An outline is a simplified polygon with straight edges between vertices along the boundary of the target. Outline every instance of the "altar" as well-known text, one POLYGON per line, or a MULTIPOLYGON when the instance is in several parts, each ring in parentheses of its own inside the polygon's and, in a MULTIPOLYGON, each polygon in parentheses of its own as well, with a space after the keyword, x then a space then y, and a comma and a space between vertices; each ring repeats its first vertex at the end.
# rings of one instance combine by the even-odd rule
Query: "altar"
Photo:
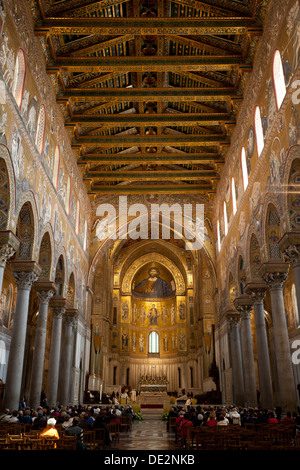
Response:
POLYGON ((140 392, 151 392, 149 393, 158 392, 165 392, 167 389, 167 385, 165 384, 144 384, 140 385, 140 392))
POLYGON ((160 392, 155 393, 147 392, 142 392, 139 396, 139 403, 142 405, 163 405, 170 400, 166 392, 158 393, 160 392))
POLYGON ((139 383, 140 387, 139 401, 141 405, 162 405, 169 401, 169 397, 167 393, 167 387, 168 381, 165 376, 150 376, 141 376, 139 383))

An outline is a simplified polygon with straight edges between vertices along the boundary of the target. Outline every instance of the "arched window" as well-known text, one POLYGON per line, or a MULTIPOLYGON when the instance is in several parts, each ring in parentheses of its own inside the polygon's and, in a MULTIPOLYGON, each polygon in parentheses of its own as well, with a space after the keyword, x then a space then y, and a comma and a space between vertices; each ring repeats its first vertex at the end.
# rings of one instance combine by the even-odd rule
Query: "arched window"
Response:
POLYGON ((224 212, 224 228, 225 236, 227 235, 228 231, 228 227, 227 212, 227 208, 225 200, 224 202, 224 206, 223 204, 224 212))
POLYGON ((71 178, 69 175, 67 181, 66 199, 66 209, 68 216, 70 212, 70 204, 71 186, 71 178))
POLYGON ((79 232, 80 218, 80 205, 79 201, 77 201, 76 216, 76 232, 77 236, 79 232))
POLYGON ((159 353, 159 336, 157 332, 153 331, 152 331, 149 336, 148 353, 159 353))
POLYGON ((258 157, 259 157, 264 147, 264 139, 262 123, 260 110, 259 106, 256 106, 255 111, 255 123, 254 121, 255 126, 255 130, 257 147, 258 157))
POLYGON ((87 248, 87 221, 85 221, 84 228, 84 233, 83 248, 85 252, 87 248))
POLYGON ((281 57, 279 50, 276 50, 273 61, 273 77, 275 92, 277 107, 278 111, 279 110, 286 94, 286 88, 284 75, 281 57))
POLYGON ((241 159, 242 173, 244 190, 246 190, 246 189, 248 185, 248 174, 246 158, 245 149, 243 146, 241 153, 241 159))
POLYGON ((234 216, 237 210, 236 194, 235 183, 234 178, 232 178, 231 182, 232 196, 233 212, 234 216))
POLYGON ((26 69, 25 64, 25 57, 24 53, 22 49, 18 49, 17 56, 15 66, 13 83, 12 88, 12 93, 15 99, 17 104, 19 107, 21 106, 24 88, 25 78, 25 73, 26 69))
POLYGON ((58 179, 59 168, 60 158, 60 151, 58 145, 55 150, 54 160, 53 169, 53 182, 55 189, 57 189, 58 179))
POLYGON ((44 105, 42 105, 40 109, 38 120, 36 138, 36 145, 38 150, 41 155, 43 150, 44 137, 46 120, 45 109, 44 105))
POLYGON ((219 253, 221 249, 221 244, 220 229, 220 225, 218 220, 217 222, 217 233, 218 245, 218 249, 219 253))
POLYGON ((294 283, 292 286, 292 298, 294 306, 295 312, 296 322, 296 326, 299 327, 300 323, 298 307, 296 294, 295 285, 294 283))

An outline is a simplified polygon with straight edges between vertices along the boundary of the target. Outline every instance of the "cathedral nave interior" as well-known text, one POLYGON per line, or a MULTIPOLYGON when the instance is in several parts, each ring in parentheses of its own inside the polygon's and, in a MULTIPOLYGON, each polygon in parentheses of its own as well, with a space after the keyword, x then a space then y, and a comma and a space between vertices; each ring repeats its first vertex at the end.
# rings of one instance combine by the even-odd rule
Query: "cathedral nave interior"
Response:
POLYGON ((41 394, 45 394, 49 405, 85 403, 93 395, 100 403, 113 394, 127 392, 140 404, 164 404, 183 395, 202 402, 299 411, 300 370, 298 362, 300 314, 300 207, 299 203, 300 165, 300 68, 299 1, 232 0, 123 0, 103 1, 0 0, 0 220, 1 260, 0 350, 1 408, 17 409, 23 396, 31 408, 39 407, 41 394), (196 234, 198 221, 193 212, 188 225, 178 221, 172 211, 168 227, 161 218, 157 223, 158 234, 169 228, 169 237, 151 237, 148 214, 154 205, 172 208, 204 206, 201 249, 189 245, 190 234, 196 234), (125 225, 119 203, 124 196, 131 211, 125 225), (112 217, 99 216, 100 209, 108 206, 116 212, 112 217), (110 228, 117 227, 121 236, 111 236, 110 228))

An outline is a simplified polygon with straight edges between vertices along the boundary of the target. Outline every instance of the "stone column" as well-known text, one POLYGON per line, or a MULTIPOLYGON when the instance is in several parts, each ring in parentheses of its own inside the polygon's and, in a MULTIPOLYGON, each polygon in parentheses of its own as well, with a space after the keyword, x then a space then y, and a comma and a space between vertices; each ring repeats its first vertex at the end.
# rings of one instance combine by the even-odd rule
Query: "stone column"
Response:
POLYGON ((70 387, 69 389, 72 375, 73 341, 73 326, 78 316, 78 310, 74 309, 67 309, 64 318, 64 322, 62 344, 62 352, 60 384, 60 403, 63 405, 70 405, 70 393, 69 395, 70 387))
POLYGON ((46 391, 47 401, 49 406, 53 406, 57 405, 58 380, 59 376, 60 360, 61 343, 62 323, 62 317, 65 311, 67 300, 63 298, 58 296, 54 296, 50 301, 50 307, 52 308, 53 320, 51 340, 50 353, 48 374, 47 381, 47 393, 46 391))
POLYGON ((264 263, 260 268, 259 273, 266 283, 270 293, 272 309, 272 319, 274 327, 274 337, 276 360, 279 382, 279 387, 280 403, 277 403, 277 406, 281 406, 283 413, 290 411, 292 412, 297 410, 297 404, 296 391, 293 374, 290 346, 286 321, 283 293, 283 286, 288 274, 289 264, 275 261, 264 263))
POLYGON ((46 336, 47 322, 49 303, 50 300, 55 293, 57 289, 55 284, 51 282, 37 282, 34 287, 39 297, 39 309, 34 348, 32 364, 32 371, 29 402, 31 408, 36 409, 40 404, 40 398, 42 389, 44 366, 45 348, 46 336))
POLYGON ((0 295, 1 297, 3 281, 5 267, 8 260, 15 254, 18 249, 20 243, 18 238, 10 231, 0 231, 0 295))
POLYGON ((264 282, 254 282, 246 285, 245 288, 245 292, 250 295, 254 303, 254 308, 256 331, 258 363, 258 367, 260 390, 260 396, 261 404, 264 409, 274 409, 272 383, 267 334, 264 313, 264 305, 263 301, 267 288, 264 282))
POLYGON ((240 334, 240 315, 233 311, 226 314, 231 330, 231 339, 232 361, 232 371, 233 391, 234 401, 236 405, 240 406, 244 406, 244 383, 242 363, 241 347, 240 334))
POLYGON ((281 251, 285 257, 291 264, 293 269, 295 289, 296 293, 298 311, 300 316, 300 232, 288 232, 279 240, 279 246, 281 251))
POLYGON ((241 295, 234 300, 234 304, 241 316, 241 335, 242 357, 244 377, 245 399, 245 406, 257 406, 257 399, 256 382, 254 362, 253 347, 251 329, 251 311, 253 307, 253 303, 250 297, 246 295, 241 295))
POLYGON ((26 261, 16 260, 11 263, 13 274, 16 280, 18 289, 17 294, 16 307, 10 349, 7 373, 4 404, 5 408, 14 409, 18 409, 20 399, 22 379, 25 346, 28 314, 29 298, 32 285, 38 278, 41 272, 40 266, 34 261, 26 261))

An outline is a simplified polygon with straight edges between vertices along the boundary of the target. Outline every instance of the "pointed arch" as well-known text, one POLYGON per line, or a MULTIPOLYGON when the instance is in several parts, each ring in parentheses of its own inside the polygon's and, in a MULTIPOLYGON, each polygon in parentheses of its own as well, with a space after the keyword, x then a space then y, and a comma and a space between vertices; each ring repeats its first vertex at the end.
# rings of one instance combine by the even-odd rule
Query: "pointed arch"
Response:
POLYGON ((233 215, 235 215, 237 210, 237 205, 236 190, 234 177, 232 177, 231 181, 231 185, 232 201, 233 215))
POLYGON ((39 280, 50 280, 51 276, 52 258, 52 249, 50 236, 48 231, 43 236, 41 241, 39 255, 39 265, 41 266, 42 270, 39 280))
POLYGON ((10 180, 8 170, 6 163, 4 159, 0 157, 0 230, 4 230, 8 227, 10 208, 11 207, 10 200, 10 180))
POLYGON ((80 220, 80 203, 78 199, 76 206, 76 215, 75 230, 77 235, 79 234, 80 220))
POLYGON ((65 295, 64 294, 65 274, 65 263, 63 255, 60 255, 57 261, 55 275, 55 281, 54 281, 57 286, 57 290, 56 295, 61 296, 65 295))
POLYGON ((68 216, 70 213, 70 206, 71 198, 70 200, 71 192, 71 179, 70 174, 67 179, 66 199, 66 209, 68 216))
POLYGON ((223 212, 224 228, 224 232, 225 236, 227 235, 228 231, 228 217, 226 201, 224 201, 223 206, 223 212))
POLYGON ((241 154, 241 162, 242 174, 243 184, 244 192, 247 188, 248 184, 248 174, 246 156, 245 149, 246 148, 242 147, 241 154))
POLYGON ((280 217, 278 212, 275 206, 271 203, 269 203, 267 210, 266 216, 265 233, 266 244, 267 248, 267 252, 269 259, 277 259, 275 260, 281 259, 281 256, 278 242, 279 242, 281 236, 280 231, 280 217))
POLYGON ((157 331, 152 331, 149 333, 148 340, 148 354, 158 354, 160 351, 160 339, 159 335, 157 331))
POLYGON ((246 274, 245 267, 244 258, 240 255, 238 259, 238 290, 240 295, 244 294, 244 287, 246 283, 246 274))
POLYGON ((273 78, 275 93, 277 108, 277 110, 279 110, 285 97, 286 93, 286 88, 283 67, 282 62, 281 55, 279 50, 276 50, 274 54, 273 61, 273 78))
POLYGON ((255 111, 254 124, 256 140, 257 150, 258 157, 260 156, 263 150, 264 146, 264 137, 262 123, 260 110, 259 106, 256 106, 255 111))
POLYGON ((253 232, 250 239, 249 250, 249 259, 250 273, 251 279, 254 279, 259 277, 258 272, 261 265, 261 255, 259 242, 256 235, 253 232))
POLYGON ((18 259, 33 259, 33 250, 35 233, 34 232, 34 220, 32 207, 31 203, 28 201, 23 204, 18 217, 16 234, 20 241, 20 243, 17 255, 18 259))
POLYGON ((17 51, 17 53, 15 65, 14 75, 12 87, 12 93, 19 108, 21 107, 24 89, 26 71, 26 67, 25 54, 22 48, 17 51))
POLYGON ((43 147, 44 143, 44 139, 46 122, 46 116, 45 107, 43 104, 40 109, 38 119, 36 136, 36 140, 35 142, 40 155, 42 155, 43 147))
POLYGON ((59 170, 60 162, 60 150, 59 146, 56 146, 54 155, 53 172, 52 180, 54 185, 55 189, 57 189, 58 181, 59 170))
POLYGON ((219 219, 217 222, 217 240, 218 250, 220 253, 221 249, 221 239, 220 226, 219 219))
POLYGON ((68 286, 67 291, 67 299, 71 307, 74 307, 75 305, 75 277, 73 272, 72 272, 69 278, 68 286))

